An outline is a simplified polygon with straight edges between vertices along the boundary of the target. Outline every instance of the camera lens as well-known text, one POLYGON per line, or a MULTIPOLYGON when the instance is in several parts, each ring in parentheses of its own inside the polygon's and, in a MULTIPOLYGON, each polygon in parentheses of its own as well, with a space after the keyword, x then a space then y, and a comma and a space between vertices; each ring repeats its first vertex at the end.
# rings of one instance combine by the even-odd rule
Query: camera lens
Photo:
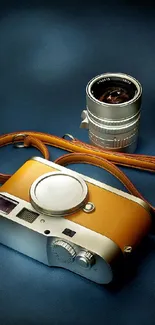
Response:
POLYGON ((130 100, 130 96, 129 95, 124 89, 117 87, 112 87, 108 89, 104 92, 103 92, 102 96, 99 97, 99 100, 103 102, 114 104, 122 103, 127 101, 130 100))
POLYGON ((127 79, 121 80, 121 78, 111 77, 109 81, 104 78, 102 78, 95 82, 94 83, 91 88, 91 92, 94 97, 98 100, 105 103, 113 104, 117 104, 126 102, 130 100, 135 96, 137 89, 135 85, 131 81, 130 83, 127 79))
POLYGON ((86 88, 86 94, 87 110, 83 111, 84 122, 80 126, 89 128, 89 137, 92 144, 111 150, 119 151, 134 152, 137 146, 138 134, 140 118, 140 111, 142 91, 142 86, 136 79, 131 76, 121 73, 106 73, 92 79, 88 84, 86 88))

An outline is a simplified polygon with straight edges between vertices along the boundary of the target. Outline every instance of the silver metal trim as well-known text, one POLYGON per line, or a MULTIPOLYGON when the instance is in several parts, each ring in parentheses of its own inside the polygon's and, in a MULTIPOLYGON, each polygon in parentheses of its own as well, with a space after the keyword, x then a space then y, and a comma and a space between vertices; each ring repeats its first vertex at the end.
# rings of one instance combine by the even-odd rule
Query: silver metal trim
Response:
POLYGON ((103 77, 105 78, 110 76, 111 77, 115 77, 126 78, 132 82, 133 83, 134 83, 137 89, 137 92, 134 97, 130 100, 124 103, 118 104, 113 104, 113 107, 122 107, 130 104, 135 102, 142 94, 142 87, 139 81, 133 77, 129 75, 122 73, 109 73, 111 72, 103 74, 102 74, 95 77, 90 80, 86 88, 87 95, 95 102, 100 104, 103 106, 110 106, 112 105, 108 103, 104 103, 96 99, 91 93, 91 88, 94 83, 99 80, 103 77))
POLYGON ((128 118, 120 120, 109 120, 105 118, 102 119, 97 117, 94 114, 93 115, 87 107, 87 118, 90 125, 91 127, 91 123, 96 129, 97 130, 102 131, 104 135, 104 133, 116 134, 120 134, 124 133, 122 131, 125 133, 130 133, 130 131, 133 131, 133 126, 134 128, 138 127, 140 120, 140 115, 141 115, 139 111, 134 115, 128 118))
POLYGON ((124 253, 129 254, 132 252, 132 246, 125 246, 124 249, 124 253))
POLYGON ((93 254, 88 251, 82 250, 76 257, 76 261, 80 267, 84 267, 86 269, 90 269, 93 265, 94 263, 95 265, 95 258, 94 254, 93 254), (82 261, 82 265, 81 263, 82 261))
MULTIPOLYGON (((80 177, 77 176, 79 175, 72 175, 68 173, 65 173, 61 171, 62 172, 50 172, 42 175, 36 179, 33 183, 30 188, 30 201, 33 207, 38 211, 43 214, 45 214, 52 217, 55 216, 60 217, 68 215, 73 213, 84 207, 87 201, 88 193, 88 187, 85 181, 80 177), (71 176, 80 184, 83 191, 82 195, 81 196, 78 201, 80 202, 74 206, 72 205, 71 207, 65 210, 58 209, 58 210, 50 210, 46 208, 46 204, 40 203, 36 196, 36 189, 39 184, 46 179, 52 176, 58 176, 56 175, 67 176, 71 176)), ((58 204, 60 203, 59 201, 58 204)))
MULTIPOLYGON (((71 262, 72 261, 73 261, 76 256, 76 252, 74 248, 73 248, 71 244, 61 239, 57 239, 52 242, 52 246, 53 250, 57 251, 58 250, 62 250, 62 248, 65 252, 65 263, 67 260, 71 262)), ((60 253, 61 255, 61 252, 60 253)))
POLYGON ((95 209, 95 205, 91 202, 87 202, 83 209, 84 212, 89 213, 93 212, 95 209))
MULTIPOLYGON (((3 194, 0 194, 0 198, 2 198, 2 199, 12 203, 16 206, 18 205, 18 201, 16 201, 12 199, 8 198, 8 196, 4 196, 3 194)), ((6 215, 8 215, 8 213, 7 212, 0 209, 0 213, 2 213, 6 215)))
POLYGON ((82 118, 81 127, 89 129, 89 140, 93 145, 108 149, 112 151, 120 151, 120 147, 123 152, 133 153, 136 148, 132 143, 138 140, 138 136, 140 121, 141 104, 142 92, 142 87, 139 81, 133 77, 129 75, 122 73, 104 73, 91 79, 88 83, 86 87, 86 105, 87 115, 85 111, 82 112, 82 118), (134 86, 134 90, 133 97, 125 102, 116 104, 104 102, 97 97, 96 98, 95 88, 93 92, 94 85, 99 85, 99 84, 113 80, 121 80, 125 83, 134 86), (126 141, 128 142, 128 146, 126 146, 126 141), (116 147, 116 141, 118 142, 116 147))
POLYGON ((18 148, 22 148, 27 147, 29 146, 25 144, 26 143, 20 144, 16 143, 15 139, 16 141, 17 139, 22 137, 22 140, 18 140, 21 142, 23 140, 24 142, 24 139, 29 135, 22 133, 18 133, 20 134, 17 134, 13 137, 12 142, 14 147, 18 148))
POLYGON ((70 134, 67 133, 62 136, 62 138, 66 139, 64 138, 69 137, 71 140, 75 140, 75 138, 70 134))
POLYGON ((103 188, 111 192, 128 199, 142 206, 145 210, 151 214, 151 209, 149 205, 146 202, 139 198, 135 196, 117 189, 111 186, 91 178, 79 173, 75 172, 60 165, 54 163, 43 158, 39 157, 32 157, 31 159, 47 165, 65 172, 66 173, 77 175, 77 174, 81 177, 86 181, 91 183, 101 188, 103 188))
MULTIPOLYGON (((92 119, 94 123, 96 123, 98 127, 102 126, 102 128, 111 129, 115 126, 116 129, 116 127, 122 129, 122 127, 123 125, 125 129, 128 126, 126 125, 134 124, 135 121, 135 125, 138 120, 139 121, 141 113, 140 110, 136 112, 137 113, 125 119, 124 118, 122 119, 116 120, 112 120, 105 118, 101 118, 97 116, 96 116, 90 111, 88 107, 87 106, 87 110, 83 111, 85 115, 85 119, 87 116, 88 120, 90 120, 92 119), (103 126, 103 120, 105 124, 103 126), (126 123, 124 124, 124 119, 126 123)), ((119 105, 118 103, 117 105, 119 105)))

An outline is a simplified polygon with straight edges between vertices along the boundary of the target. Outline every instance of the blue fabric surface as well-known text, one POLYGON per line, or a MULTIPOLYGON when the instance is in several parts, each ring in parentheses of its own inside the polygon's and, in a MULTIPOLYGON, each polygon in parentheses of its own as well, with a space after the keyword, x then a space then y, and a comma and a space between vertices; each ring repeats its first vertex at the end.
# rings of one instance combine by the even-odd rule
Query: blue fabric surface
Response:
MULTIPOLYGON (((155 33, 154 8, 149 1, 144 5, 137 1, 96 1, 92 4, 88 2, 51 1, 15 1, 1 2, 0 10, 0 134, 20 130, 36 130, 51 133, 60 136, 67 132, 72 134, 83 141, 88 142, 88 136, 86 131, 79 129, 81 112, 85 105, 85 86, 92 77, 103 72, 125 72, 139 79, 143 86, 143 102, 139 145, 136 152, 155 155, 154 139, 155 135, 155 33)), ((92 324, 125 325, 155 325, 155 238, 149 236, 139 248, 118 285, 109 288, 92 283, 70 272, 60 269, 49 268, 5 247, 0 244, 0 325, 32 324, 43 325, 92 324)), ((17 149, 10 146, 0 149, 0 172, 14 173, 30 156, 41 155, 36 149, 17 149)), ((155 175, 125 168, 125 172, 148 200, 155 205, 155 175)), ((96 167, 81 165, 70 166, 70 168, 121 189, 124 189, 118 180, 96 167)), ((61 155, 61 150, 50 148, 51 160, 61 155)))

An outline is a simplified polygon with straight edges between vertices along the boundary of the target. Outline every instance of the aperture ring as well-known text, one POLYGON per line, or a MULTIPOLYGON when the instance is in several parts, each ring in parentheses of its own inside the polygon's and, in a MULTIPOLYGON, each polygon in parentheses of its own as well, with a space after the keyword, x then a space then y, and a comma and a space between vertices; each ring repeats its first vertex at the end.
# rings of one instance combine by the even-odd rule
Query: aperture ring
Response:
POLYGON ((118 126, 127 125, 138 119, 140 119, 140 114, 141 116, 140 109, 139 110, 136 114, 131 116, 132 117, 116 120, 106 119, 100 118, 91 113, 89 109, 87 107, 87 114, 88 120, 96 123, 99 125, 104 125, 102 124, 109 126, 118 126))

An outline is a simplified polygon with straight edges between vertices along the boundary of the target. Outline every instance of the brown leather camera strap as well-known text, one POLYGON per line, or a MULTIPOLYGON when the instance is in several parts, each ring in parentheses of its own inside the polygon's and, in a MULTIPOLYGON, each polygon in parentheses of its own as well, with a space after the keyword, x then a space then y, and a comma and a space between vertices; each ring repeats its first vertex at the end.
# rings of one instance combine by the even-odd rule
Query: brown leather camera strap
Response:
MULTIPOLYGON (((72 153, 64 155, 56 160, 55 159, 55 163, 65 166, 72 163, 85 163, 94 165, 102 168, 108 171, 122 182, 130 193, 142 199, 149 204, 152 210, 155 212, 155 208, 151 206, 143 197, 141 194, 135 187, 129 179, 117 166, 118 165, 139 169, 152 172, 155 172, 155 157, 145 155, 127 154, 109 151, 89 145, 78 140, 69 135, 71 140, 64 139, 50 134, 33 131, 23 131, 21 132, 15 132, 7 134, 0 136, 0 147, 10 144, 12 144, 16 147, 28 147, 32 146, 40 150, 43 155, 45 159, 49 160, 50 158, 49 152, 46 145, 57 147, 72 153), (22 142, 24 144, 18 144, 22 142)), ((0 174, 0 183, 3 183, 12 175, 0 174)))

